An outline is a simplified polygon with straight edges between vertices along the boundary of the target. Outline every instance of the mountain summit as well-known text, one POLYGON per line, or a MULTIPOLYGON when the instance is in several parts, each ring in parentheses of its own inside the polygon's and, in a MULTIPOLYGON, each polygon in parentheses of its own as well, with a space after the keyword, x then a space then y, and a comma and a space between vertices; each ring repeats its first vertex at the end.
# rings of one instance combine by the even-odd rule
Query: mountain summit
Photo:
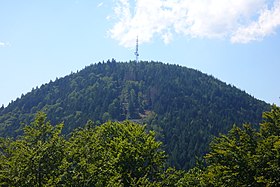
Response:
POLYGON ((92 120, 97 125, 109 120, 116 121, 130 120, 147 125, 148 128, 157 132, 157 138, 164 142, 165 150, 169 156, 169 164, 183 170, 193 166, 196 156, 200 156, 207 152, 207 148, 212 136, 227 132, 235 124, 239 125, 246 123, 258 124, 261 119, 262 112, 269 110, 269 105, 262 101, 256 99, 244 92, 213 77, 202 73, 198 71, 177 65, 171 65, 158 62, 136 62, 118 63, 114 60, 91 65, 78 72, 50 82, 35 89, 12 102, 5 108, 0 108, 0 136, 16 136, 21 134, 21 127, 33 120, 34 114, 43 110, 54 125, 63 121, 65 125, 64 133, 68 134, 74 129, 85 125, 88 120, 92 120))

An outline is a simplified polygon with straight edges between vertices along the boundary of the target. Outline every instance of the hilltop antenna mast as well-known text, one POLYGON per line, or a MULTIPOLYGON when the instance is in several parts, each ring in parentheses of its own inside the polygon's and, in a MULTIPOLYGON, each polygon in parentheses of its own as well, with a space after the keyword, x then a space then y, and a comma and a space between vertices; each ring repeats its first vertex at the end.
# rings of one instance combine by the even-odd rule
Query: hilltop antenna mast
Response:
POLYGON ((137 35, 136 44, 136 51, 134 52, 136 59, 136 63, 138 63, 138 59, 139 55, 138 50, 138 37, 137 35))

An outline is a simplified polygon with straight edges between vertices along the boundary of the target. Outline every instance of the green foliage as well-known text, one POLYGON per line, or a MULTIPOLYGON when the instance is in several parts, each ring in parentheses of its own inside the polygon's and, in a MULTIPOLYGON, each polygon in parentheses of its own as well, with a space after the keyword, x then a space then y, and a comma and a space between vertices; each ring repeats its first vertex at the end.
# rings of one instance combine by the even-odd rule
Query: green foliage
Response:
POLYGON ((0 136, 11 136, 15 137, 22 134, 21 129, 21 123, 29 124, 37 111, 45 111, 52 124, 57 124, 63 121, 66 125, 63 129, 63 134, 68 134, 78 127, 82 127, 89 119, 99 124, 106 122, 107 120, 120 121, 127 119, 140 123, 147 122, 147 128, 158 132, 157 136, 164 144, 165 150, 169 156, 168 161, 171 166, 182 169, 187 169, 195 165, 195 156, 203 156, 208 150, 208 145, 212 137, 221 133, 225 133, 235 124, 251 123, 258 124, 261 120, 261 113, 270 107, 265 103, 257 100, 245 93, 210 76, 189 68, 155 62, 123 63, 117 63, 113 60, 105 63, 99 63, 91 65, 82 70, 51 82, 33 90, 0 110, 0 136))
POLYGON ((176 168, 168 168, 162 175, 162 177, 161 175, 162 180, 160 184, 161 186, 170 187, 176 186, 180 186, 179 183, 180 185, 180 180, 184 177, 185 171, 179 170, 174 169, 176 168))
POLYGON ((76 129, 67 140, 60 134, 64 124, 51 126, 50 122, 46 122, 46 114, 39 112, 30 126, 24 127, 24 135, 15 140, 0 138, 0 185, 5 186, 103 186, 164 186, 174 186, 178 179, 183 175, 183 171, 177 171, 173 169, 164 170, 166 155, 161 147, 162 143, 155 140, 155 133, 151 131, 147 132, 145 126, 126 121, 122 123, 116 122, 108 122, 100 126, 96 126, 93 122, 89 121, 84 128, 76 129))
POLYGON ((155 141, 155 133, 150 131, 148 134, 145 131, 145 127, 140 125, 134 124, 127 121, 123 123, 109 122, 101 127, 97 127, 97 132, 99 136, 96 137, 100 140, 100 146, 105 147, 109 147, 109 151, 113 153, 113 155, 117 160, 117 168, 120 168, 124 173, 128 173, 132 177, 136 177, 136 178, 145 176, 151 179, 155 178, 157 173, 162 170, 163 164, 166 156, 164 152, 160 149, 161 143, 155 141))
POLYGON ((1 139, 0 145, 1 155, 0 153, 1 167, 0 184, 4 186, 56 186, 59 182, 59 177, 62 172, 60 168, 62 160, 65 155, 64 148, 65 140, 60 135, 63 124, 60 124, 55 127, 51 126, 49 122, 45 122, 46 118, 46 115, 42 113, 38 113, 35 120, 31 125, 24 128, 24 135, 17 140, 5 139, 1 139))
MULTIPOLYGON (((145 126, 128 121, 120 122, 107 122, 99 126, 90 120, 84 127, 74 130, 66 140, 61 134, 64 124, 53 126, 47 121, 45 113, 39 112, 31 124, 23 128, 23 135, 16 139, 6 138, 0 138, 0 186, 7 186, 152 186, 156 187, 163 186, 199 186, 203 187, 214 186, 280 186, 280 108, 274 105, 271 111, 263 114, 264 119, 259 129, 254 129, 250 124, 244 124, 242 128, 235 125, 227 134, 213 139, 210 145, 210 152, 205 155, 204 160, 198 160, 197 166, 187 172, 170 168, 165 169, 166 154, 162 149, 162 143, 156 140, 155 131, 148 131, 145 126)), ((152 124, 158 116, 150 112, 148 119, 152 124)))
POLYGON ((116 122, 108 122, 100 126, 94 127, 95 128, 90 127, 74 132, 70 139, 68 148, 70 153, 67 158, 69 163, 66 176, 69 185, 77 185, 82 184, 86 186, 90 186, 97 184, 100 186, 104 186, 110 181, 115 184, 117 182, 126 186, 130 186, 139 182, 138 180, 157 181, 161 172, 163 171, 163 166, 166 157, 164 152, 160 149, 161 143, 156 141, 154 132, 145 133, 145 126, 138 125, 127 121, 122 123, 116 122))
POLYGON ((205 157, 207 164, 206 168, 196 169, 189 171, 181 181, 187 184, 193 183, 189 186, 275 186, 275 187, 280 185, 280 145, 280 108, 273 106, 272 110, 263 114, 264 120, 261 124, 258 132, 250 126, 246 124, 241 128, 234 126, 227 135, 223 135, 213 140, 210 146, 211 150, 205 157))

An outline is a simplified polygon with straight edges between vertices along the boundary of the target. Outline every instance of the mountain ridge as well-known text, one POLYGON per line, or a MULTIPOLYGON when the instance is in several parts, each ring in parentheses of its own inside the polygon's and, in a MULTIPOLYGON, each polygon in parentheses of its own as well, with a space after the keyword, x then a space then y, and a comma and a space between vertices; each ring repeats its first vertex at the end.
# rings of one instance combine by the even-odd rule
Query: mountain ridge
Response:
POLYGON ((157 132, 159 138, 164 142, 166 151, 169 155, 169 164, 178 168, 187 169, 195 163, 195 156, 200 156, 207 152, 207 147, 211 137, 227 131, 235 124, 249 123, 258 124, 261 120, 261 113, 268 110, 270 106, 264 102, 256 99, 246 93, 213 77, 196 70, 176 65, 166 64, 159 62, 118 62, 114 60, 90 65, 79 71, 58 79, 33 90, 0 110, 0 136, 15 136, 19 134, 22 124, 29 124, 37 111, 45 111, 53 125, 65 121, 65 134, 70 133, 73 129, 85 125, 88 120, 92 120, 98 125, 108 120, 119 121, 128 119, 147 124, 148 128, 157 132))

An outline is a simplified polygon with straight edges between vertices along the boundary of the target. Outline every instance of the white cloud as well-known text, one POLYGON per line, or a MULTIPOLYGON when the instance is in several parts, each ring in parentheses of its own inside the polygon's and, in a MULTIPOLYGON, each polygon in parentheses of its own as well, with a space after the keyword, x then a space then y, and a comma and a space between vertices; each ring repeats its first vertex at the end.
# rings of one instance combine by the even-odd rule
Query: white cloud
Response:
POLYGON ((126 0, 115 0, 116 4, 114 10, 116 22, 109 32, 110 36, 118 41, 120 45, 127 47, 132 47, 135 43, 135 39, 138 34, 140 43, 149 42, 156 36, 160 36, 166 44, 171 42, 174 34, 182 34, 189 38, 216 38, 229 39, 233 42, 242 43, 260 39, 274 32, 280 25, 280 0, 203 0, 138 0, 134 1, 126 0), (267 7, 272 4, 270 8, 267 7))
POLYGON ((258 20, 253 22, 247 26, 242 27, 238 28, 231 38, 232 43, 246 43, 257 40, 261 40, 266 36, 275 33, 275 31, 280 25, 280 0, 276 1, 275 2, 273 8, 269 10, 267 8, 263 10, 262 11, 260 15, 258 20))
POLYGON ((167 44, 171 42, 173 37, 171 32, 169 31, 165 33, 162 35, 162 38, 165 44, 167 44))
POLYGON ((100 2, 97 6, 97 8, 102 7, 104 3, 102 2, 100 2))
POLYGON ((8 42, 4 42, 0 41, 0 47, 9 47, 11 44, 8 42))

